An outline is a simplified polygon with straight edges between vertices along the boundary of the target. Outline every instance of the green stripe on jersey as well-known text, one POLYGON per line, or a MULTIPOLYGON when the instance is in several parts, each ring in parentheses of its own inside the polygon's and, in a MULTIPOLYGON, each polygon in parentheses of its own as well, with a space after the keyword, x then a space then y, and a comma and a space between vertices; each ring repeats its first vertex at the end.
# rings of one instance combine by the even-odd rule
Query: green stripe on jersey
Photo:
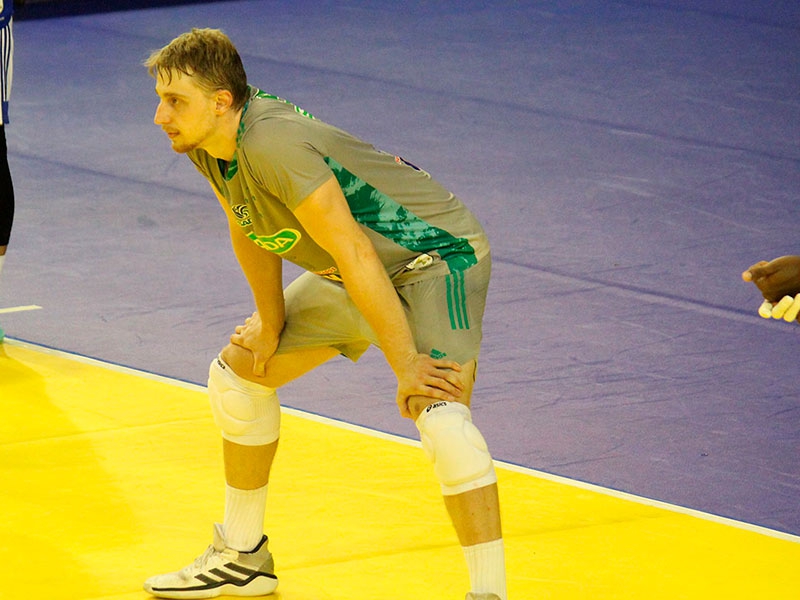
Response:
POLYGON ((423 253, 436 251, 448 265, 451 272, 462 272, 477 262, 474 250, 466 239, 455 237, 449 233, 426 222, 385 194, 379 191, 349 171, 331 157, 325 157, 326 162, 333 172, 342 190, 356 221, 397 244, 410 250, 423 253))

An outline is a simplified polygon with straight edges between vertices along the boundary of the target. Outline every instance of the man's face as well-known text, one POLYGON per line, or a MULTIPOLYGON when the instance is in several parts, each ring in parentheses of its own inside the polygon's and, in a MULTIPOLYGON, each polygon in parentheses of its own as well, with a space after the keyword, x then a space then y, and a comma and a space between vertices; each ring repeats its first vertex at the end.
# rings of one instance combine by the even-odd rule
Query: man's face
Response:
POLYGON ((160 99, 154 118, 155 124, 161 126, 171 141, 174 152, 184 153, 197 148, 203 148, 215 132, 216 124, 215 98, 199 86, 193 77, 173 70, 171 79, 162 73, 158 74, 155 90, 160 99))

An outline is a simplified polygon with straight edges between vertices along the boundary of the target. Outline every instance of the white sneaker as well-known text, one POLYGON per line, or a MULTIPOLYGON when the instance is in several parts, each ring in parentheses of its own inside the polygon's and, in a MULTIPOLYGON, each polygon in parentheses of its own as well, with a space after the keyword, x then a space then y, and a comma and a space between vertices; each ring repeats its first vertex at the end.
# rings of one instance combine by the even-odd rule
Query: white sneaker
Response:
POLYGON ((278 580, 274 573, 274 560, 268 549, 267 536, 263 536, 256 548, 249 552, 242 552, 226 547, 221 525, 215 523, 213 543, 195 562, 179 571, 149 578, 144 584, 144 590, 159 598, 191 599, 214 598, 221 595, 242 596, 251 597, 272 594, 278 586, 278 580))

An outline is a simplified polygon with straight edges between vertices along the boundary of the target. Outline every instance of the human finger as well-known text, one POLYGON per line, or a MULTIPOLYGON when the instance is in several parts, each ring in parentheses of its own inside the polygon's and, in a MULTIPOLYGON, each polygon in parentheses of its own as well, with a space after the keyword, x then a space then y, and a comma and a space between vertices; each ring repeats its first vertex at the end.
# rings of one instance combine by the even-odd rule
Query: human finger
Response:
POLYGON ((789 296, 785 297, 792 300, 786 304, 786 308, 784 314, 783 312, 782 318, 787 322, 791 322, 795 321, 800 313, 800 293, 793 298, 789 296))
POLYGON ((402 417, 413 418, 413 414, 410 407, 411 398, 425 398, 436 401, 446 401, 450 402, 457 401, 457 395, 460 395, 460 391, 452 385, 446 384, 441 379, 431 376, 427 376, 419 379, 416 384, 411 387, 403 387, 399 386, 396 397, 396 401, 402 417))
POLYGON ((267 360, 262 358, 259 354, 253 352, 253 374, 258 377, 264 377, 266 374, 266 366, 267 360))
POLYGON ((396 402, 401 415, 404 418, 412 418, 413 415, 411 413, 408 404, 408 397, 398 392, 396 398, 396 402))
POLYGON ((450 372, 433 375, 425 381, 425 386, 424 395, 443 400, 451 401, 461 396, 464 386, 462 381, 450 372), (446 394, 448 397, 442 397, 440 392, 446 394))
POLYGON ((446 359, 432 359, 431 363, 436 370, 435 372, 436 376, 446 381, 460 390, 463 389, 464 385, 460 375, 462 371, 462 367, 460 363, 446 359))
POLYGON ((771 317, 775 319, 782 319, 787 309, 792 305, 794 298, 790 296, 785 296, 773 306, 771 313, 771 317))
POLYGON ((461 364, 455 361, 448 359, 441 358, 439 359, 435 359, 431 358, 431 363, 438 368, 443 369, 449 369, 453 371, 460 372, 462 369, 461 364))
POLYGON ((437 384, 433 385, 422 385, 413 396, 425 398, 436 401, 457 402, 461 395, 460 391, 452 387, 449 388, 450 392, 442 386, 437 384))
POLYGON ((770 275, 775 270, 769 267, 770 263, 766 261, 759 261, 759 262, 751 266, 741 274, 744 281, 757 281, 770 275))
POLYGON ((424 355, 424 359, 420 363, 422 366, 419 372, 420 382, 424 384, 443 389, 451 393, 462 390, 464 387, 461 374, 462 368, 460 364, 451 360, 433 359, 424 355))

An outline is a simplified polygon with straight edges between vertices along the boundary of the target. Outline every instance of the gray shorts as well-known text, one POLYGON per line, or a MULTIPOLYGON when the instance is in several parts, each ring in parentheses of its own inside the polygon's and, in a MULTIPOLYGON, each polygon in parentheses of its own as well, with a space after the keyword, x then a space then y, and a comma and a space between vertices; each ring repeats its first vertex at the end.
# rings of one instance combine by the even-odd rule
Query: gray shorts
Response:
MULTIPOLYGON (((487 256, 466 271, 426 279, 396 288, 406 313, 418 351, 436 357, 447 357, 462 364, 478 357, 482 335, 482 321, 491 269, 491 257, 487 256)), ((355 362, 372 344, 379 347, 377 336, 361 314, 342 285, 311 273, 303 273, 285 289, 286 321, 276 353, 282 354, 306 348, 332 347, 355 362)))

